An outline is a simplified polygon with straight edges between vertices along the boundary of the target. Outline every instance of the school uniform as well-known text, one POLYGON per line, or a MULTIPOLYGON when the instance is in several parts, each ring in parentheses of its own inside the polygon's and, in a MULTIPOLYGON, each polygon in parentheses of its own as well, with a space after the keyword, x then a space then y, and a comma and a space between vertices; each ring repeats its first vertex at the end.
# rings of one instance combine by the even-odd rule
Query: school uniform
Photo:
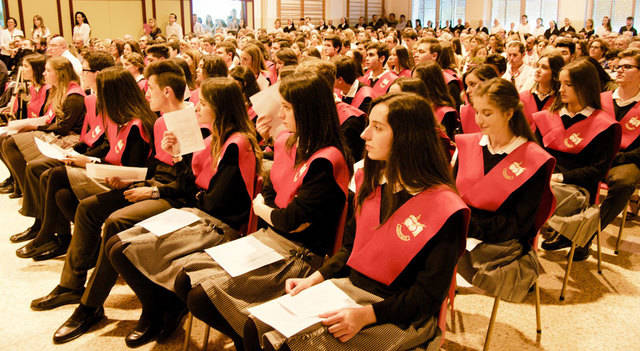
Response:
POLYGON ((462 81, 454 70, 450 69, 443 69, 443 75, 446 85, 447 83, 448 90, 450 94, 453 98, 455 102, 457 109, 462 105, 461 94, 464 88, 462 81))
POLYGON ((360 80, 356 79, 349 90, 346 95, 342 96, 342 100, 346 103, 351 105, 366 113, 370 112, 369 111, 371 102, 374 94, 371 87, 368 86, 361 83, 360 80))
POLYGON ((358 161, 363 157, 364 145, 364 140, 360 137, 366 126, 366 113, 336 98, 336 105, 340 126, 340 133, 344 136, 345 142, 354 161, 358 161))
POLYGON ((372 87, 372 98, 376 98, 386 94, 393 83, 398 77, 395 73, 388 70, 384 70, 381 74, 376 77, 373 76, 373 72, 369 71, 362 77, 358 78, 359 82, 372 87))
POLYGON ((467 104, 460 106, 460 120, 462 131, 462 133, 466 134, 471 133, 476 133, 481 131, 475 120, 476 111, 471 104, 467 104))
POLYGON ((519 94, 520 100, 523 104, 523 112, 526 118, 530 125, 532 131, 535 131, 535 124, 533 120, 533 114, 540 111, 545 110, 549 110, 555 99, 553 91, 546 95, 540 93, 535 89, 533 89, 524 91, 519 94))
POLYGON ((458 118, 458 114, 455 108, 448 106, 433 106, 434 111, 434 115, 436 119, 441 125, 445 127, 447 136, 451 139, 453 139, 456 132, 460 127, 460 123, 458 118))
POLYGON ((531 244, 538 230, 548 217, 553 207, 554 198, 549 183, 555 163, 553 157, 535 142, 528 141, 523 137, 516 137, 500 150, 495 150, 490 147, 488 136, 478 133, 457 135, 458 159, 456 174, 456 186, 462 198, 471 210, 471 217, 468 236, 483 241, 458 263, 460 272, 467 272, 465 278, 491 295, 510 301, 518 302, 523 300, 539 274, 539 264, 536 256, 532 251, 531 244), (518 265, 518 269, 505 269, 510 265, 518 265))

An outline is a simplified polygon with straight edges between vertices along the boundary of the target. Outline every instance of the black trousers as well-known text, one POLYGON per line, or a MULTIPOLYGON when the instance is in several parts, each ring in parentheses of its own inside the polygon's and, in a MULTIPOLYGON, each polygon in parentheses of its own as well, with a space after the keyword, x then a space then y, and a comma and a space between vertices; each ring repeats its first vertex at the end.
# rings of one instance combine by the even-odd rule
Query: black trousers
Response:
POLYGON ((41 186, 45 187, 43 192, 44 196, 41 227, 36 237, 33 242, 33 245, 39 246, 52 239, 56 233, 64 240, 69 240, 71 234, 70 229, 70 223, 73 219, 78 204, 78 200, 71 189, 65 166, 61 166, 46 171, 42 174, 49 175, 41 178, 46 181, 46 185, 41 182, 41 186))
POLYGON ((608 191, 607 196, 602 203, 600 208, 601 228, 603 229, 616 218, 619 213, 624 210, 625 205, 633 193, 636 185, 640 182, 640 170, 637 165, 630 163, 612 167, 607 174, 606 182, 608 186, 608 191))
POLYGON ((3 160, 7 166, 10 172, 14 179, 14 186, 18 186, 20 190, 24 189, 23 183, 25 170, 26 166, 26 161, 23 156, 12 137, 7 137, 2 144, 2 148, 3 160))

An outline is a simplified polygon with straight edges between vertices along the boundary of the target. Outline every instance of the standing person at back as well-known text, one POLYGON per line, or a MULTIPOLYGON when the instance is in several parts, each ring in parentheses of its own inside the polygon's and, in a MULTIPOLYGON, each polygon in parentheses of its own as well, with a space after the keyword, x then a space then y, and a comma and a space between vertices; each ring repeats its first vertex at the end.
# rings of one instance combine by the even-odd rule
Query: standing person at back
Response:
POLYGON ((73 43, 80 40, 86 45, 90 44, 89 43, 91 29, 88 20, 86 16, 83 12, 77 11, 74 16, 75 20, 73 31, 73 43))
POLYGON ((168 40, 172 35, 175 35, 179 41, 183 39, 183 33, 182 28, 177 22, 177 15, 174 13, 170 13, 169 16, 169 21, 166 27, 166 31, 165 32, 168 40))

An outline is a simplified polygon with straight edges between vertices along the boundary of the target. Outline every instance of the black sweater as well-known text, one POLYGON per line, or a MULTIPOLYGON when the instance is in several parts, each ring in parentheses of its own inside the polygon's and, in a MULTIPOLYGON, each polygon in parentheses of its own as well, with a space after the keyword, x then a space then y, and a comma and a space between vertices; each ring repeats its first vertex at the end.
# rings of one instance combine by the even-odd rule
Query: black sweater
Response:
POLYGON ((56 117, 53 123, 47 125, 39 126, 37 130, 48 132, 52 132, 60 136, 65 136, 71 133, 80 134, 81 132, 85 114, 86 114, 86 110, 83 96, 78 94, 70 94, 64 101, 62 107, 63 116, 56 116, 56 117))
MULTIPOLYGON (((415 322, 424 321, 433 316, 437 318, 442 302, 447 294, 458 258, 459 247, 463 246, 461 232, 463 224, 463 215, 459 212, 450 217, 431 240, 427 243, 411 261, 394 281, 388 286, 374 280, 350 268, 346 264, 351 253, 355 237, 356 225, 354 218, 350 219, 345 230, 342 248, 323 265, 319 270, 323 277, 327 279, 348 275, 352 283, 360 288, 383 298, 383 300, 373 304, 374 313, 378 324, 392 323, 404 328, 415 322)), ((397 202, 396 210, 412 197, 405 190, 395 194, 397 202)), ((381 206, 380 215, 385 214, 385 209, 381 206)), ((380 203, 385 204, 384 200, 380 203)))
POLYGON ((364 140, 360 137, 366 126, 366 116, 352 116, 346 120, 341 124, 340 129, 341 134, 344 136, 345 141, 353 160, 357 162, 359 160, 363 158, 364 144, 364 140))
MULTIPOLYGON (((616 166, 618 165, 632 163, 640 167, 640 137, 635 140, 625 149, 617 153, 614 159, 612 166, 616 166)), ((623 107, 621 107, 614 101, 614 105, 615 117, 617 121, 621 121, 624 117, 634 106, 640 102, 633 103, 623 107)))
POLYGON ((323 256, 330 254, 334 245, 336 229, 345 205, 346 197, 336 182, 333 175, 333 167, 330 161, 319 158, 312 161, 302 183, 298 189, 295 198, 284 208, 278 208, 275 204, 276 193, 271 183, 267 181, 262 192, 265 199, 265 204, 275 208, 270 215, 274 230, 288 239, 299 243, 316 254, 323 256), (309 227, 297 233, 291 233, 305 223, 310 223, 309 227))

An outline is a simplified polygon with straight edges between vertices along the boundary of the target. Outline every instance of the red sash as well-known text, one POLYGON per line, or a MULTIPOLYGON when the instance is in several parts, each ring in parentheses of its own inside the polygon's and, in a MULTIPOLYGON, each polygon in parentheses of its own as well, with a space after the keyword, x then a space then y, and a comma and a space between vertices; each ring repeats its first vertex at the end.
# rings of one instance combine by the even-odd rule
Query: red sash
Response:
POLYGON ((257 119, 257 114, 252 107, 248 107, 248 108, 247 112, 250 120, 255 122, 257 119))
POLYGON ((164 133, 167 129, 166 124, 162 116, 156 119, 154 126, 154 144, 155 158, 160 161, 164 163, 169 165, 173 165, 174 163, 171 155, 162 149, 161 145, 161 141, 164 133))
MULTIPOLYGON (((540 111, 537 107, 535 99, 532 92, 527 90, 520 93, 520 99, 523 104, 523 112, 529 124, 532 131, 535 132, 536 126, 533 120, 533 114, 540 111)), ((554 101, 553 96, 547 100, 542 109, 543 110, 549 110, 554 101)))
POLYGON ((268 60, 264 62, 267 68, 268 74, 265 74, 265 76, 269 81, 271 86, 277 82, 278 76, 277 68, 275 64, 271 61, 268 60))
POLYGON ((406 77, 410 78, 412 75, 412 71, 409 69, 404 69, 398 73, 398 77, 406 77))
POLYGON ((533 114, 534 121, 542 136, 542 142, 545 148, 550 148, 562 152, 573 154, 578 154, 598 135, 616 123, 614 119, 605 112, 601 110, 595 110, 591 116, 573 125, 565 130, 563 123, 559 114, 548 111, 541 111, 533 114))
MULTIPOLYGON (((256 173, 256 160, 254 151, 248 139, 242 133, 233 133, 224 143, 220 152, 219 160, 222 160, 227 149, 231 144, 236 144, 239 152, 238 158, 240 171, 248 194, 253 198, 256 173)), ((213 160, 211 146, 212 137, 210 135, 205 141, 206 148, 193 154, 192 163, 192 170, 196 178, 195 182, 200 189, 208 190, 212 177, 217 173, 218 163, 215 167, 211 164, 213 160)))
POLYGON ((122 128, 119 128, 117 124, 109 120, 108 123, 107 137, 110 145, 109 151, 105 157, 105 161, 110 164, 117 165, 122 165, 122 156, 127 145, 128 137, 133 126, 137 127, 142 138, 148 143, 150 142, 150 137, 145 133, 141 119, 133 119, 125 124, 122 128))
MULTIPOLYGON (((75 82, 71 82, 68 87, 65 97, 65 98, 72 94, 78 94, 84 97, 85 95, 84 91, 82 89, 79 84, 75 82)), ((52 124, 56 117, 54 109, 52 105, 50 105, 46 116, 47 116, 47 124, 52 124)))
POLYGON ((453 107, 447 106, 439 106, 434 109, 434 114, 438 123, 442 123, 442 121, 446 113, 452 112, 456 112, 456 111, 453 107))
POLYGON ((475 116, 476 112, 473 107, 474 106, 470 105, 462 105, 460 108, 460 119, 463 133, 467 134, 468 133, 475 133, 481 131, 479 127, 475 121, 475 116))
MULTIPOLYGON (((619 122, 621 126, 622 131, 620 149, 624 150, 632 144, 640 135, 640 103, 636 103, 622 118, 619 122)), ((601 99, 602 109, 616 120, 613 97, 611 91, 601 93, 601 99)))
POLYGON ((461 80, 453 70, 449 69, 443 69, 443 78, 444 78, 447 85, 453 81, 455 81, 458 85, 460 89, 460 91, 464 91, 464 87, 461 80))
POLYGON ((341 101, 336 102, 336 106, 340 124, 341 125, 348 119, 351 117, 361 117, 367 115, 364 112, 348 104, 341 101))
POLYGON ((147 79, 141 79, 141 80, 137 82, 137 83, 139 87, 143 92, 143 93, 147 93, 146 92, 148 88, 148 83, 147 79))
POLYGON ((200 88, 198 88, 191 91, 190 92, 190 96, 189 101, 195 106, 193 107, 197 106, 197 105, 199 101, 199 96, 200 88))
POLYGON ((409 200, 394 212, 384 224, 380 225, 381 187, 377 187, 375 192, 364 201, 360 210, 356 215, 356 233, 352 252, 347 263, 350 267, 370 278, 388 286, 396 279, 415 256, 438 232, 442 226, 451 216, 459 211, 463 211, 465 215, 465 230, 459 234, 465 237, 470 213, 469 209, 458 195, 447 186, 440 186, 423 191, 409 200))
POLYGON ((458 173, 456 179, 456 186, 464 201, 470 206, 483 210, 495 212, 509 196, 529 180, 541 167, 545 167, 548 180, 547 180, 542 203, 538 208, 539 216, 548 216, 552 203, 553 195, 551 191, 549 181, 555 165, 555 159, 541 147, 533 142, 527 142, 520 146, 504 158, 486 174, 484 173, 483 148, 478 144, 483 135, 481 133, 456 135, 456 143, 458 147, 458 173))
POLYGON ((84 117, 83 124, 80 137, 80 141, 91 147, 92 147, 97 140, 104 134, 105 130, 104 122, 102 116, 97 114, 96 107, 96 95, 85 96, 85 105, 86 113, 84 117))
POLYGON ((373 93, 373 97, 378 97, 386 94, 393 83, 398 77, 396 74, 390 71, 387 71, 377 80, 372 88, 373 93))
MULTIPOLYGON (((317 151, 305 162, 295 168, 296 146, 287 151, 286 142, 291 133, 281 133, 276 140, 274 144, 274 162, 270 173, 270 177, 273 187, 276 192, 275 204, 280 208, 285 208, 293 199, 302 183, 311 163, 318 158, 323 158, 329 160, 332 165, 334 178, 337 184, 348 199, 349 168, 341 152, 336 147, 326 147, 317 151)), ((347 204, 345 201, 345 206, 337 230, 334 250, 342 246, 342 237, 346 216, 347 204)))
MULTIPOLYGON (((42 108, 46 101, 47 93, 49 89, 49 85, 42 85, 37 92, 33 84, 29 85, 29 94, 30 100, 27 104, 27 118, 35 118, 40 116, 40 112, 42 108)), ((16 102, 13 111, 14 115, 17 114, 19 106, 16 102)))
MULTIPOLYGON (((370 99, 369 100, 373 99, 374 92, 373 92, 372 88, 365 85, 366 86, 361 86, 356 93, 350 105, 351 105, 359 109, 366 99, 370 99)), ((369 111, 363 111, 366 113, 369 111)))

